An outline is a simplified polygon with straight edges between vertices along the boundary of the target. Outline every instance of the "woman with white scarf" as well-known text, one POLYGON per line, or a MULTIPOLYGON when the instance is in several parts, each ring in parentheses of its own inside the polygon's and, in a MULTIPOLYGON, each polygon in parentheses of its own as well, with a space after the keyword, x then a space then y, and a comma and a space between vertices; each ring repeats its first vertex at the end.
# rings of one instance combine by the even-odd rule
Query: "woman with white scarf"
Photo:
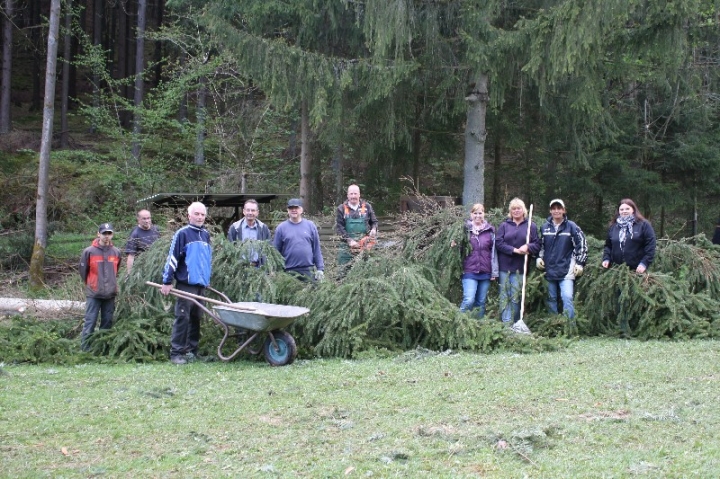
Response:
POLYGON ((625 264, 630 268, 641 274, 646 272, 654 259, 656 246, 656 237, 652 226, 640 213, 635 203, 630 199, 626 198, 621 200, 618 207, 617 214, 610 223, 607 237, 604 248, 602 264, 603 268, 608 268, 613 264, 625 264))

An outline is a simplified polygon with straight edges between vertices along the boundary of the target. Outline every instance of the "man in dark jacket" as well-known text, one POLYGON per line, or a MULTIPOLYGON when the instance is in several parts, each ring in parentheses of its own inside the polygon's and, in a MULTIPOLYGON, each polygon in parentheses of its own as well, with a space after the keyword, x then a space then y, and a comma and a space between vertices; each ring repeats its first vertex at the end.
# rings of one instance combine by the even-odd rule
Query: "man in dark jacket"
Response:
POLYGON ((575 313, 573 301, 574 289, 574 280, 582 274, 587 258, 587 244, 584 234, 578 225, 567 219, 565 204, 561 199, 555 199, 550 202, 550 215, 541 228, 542 239, 540 252, 536 262, 538 269, 545 270, 548 292, 547 306, 550 314, 559 314, 560 311, 572 321, 575 317, 575 313), (558 306, 558 296, 562 302, 562 310, 558 306))
POLYGON ((99 313, 101 317, 100 329, 110 329, 112 325, 115 304, 114 300, 117 293, 117 276, 121 259, 121 251, 112 244, 113 228, 110 223, 104 223, 99 226, 97 236, 92 245, 84 250, 81 257, 79 268, 82 281, 85 285, 86 301, 86 310, 83 329, 81 335, 81 346, 83 350, 87 350, 86 338, 94 331, 99 313))
POLYGON ((129 237, 125 248, 125 252, 127 256, 126 263, 126 267, 127 273, 129 273, 136 257, 141 253, 147 250, 159 237, 159 232, 156 226, 152 224, 151 214, 149 210, 144 209, 137 212, 137 225, 132 231, 129 237))

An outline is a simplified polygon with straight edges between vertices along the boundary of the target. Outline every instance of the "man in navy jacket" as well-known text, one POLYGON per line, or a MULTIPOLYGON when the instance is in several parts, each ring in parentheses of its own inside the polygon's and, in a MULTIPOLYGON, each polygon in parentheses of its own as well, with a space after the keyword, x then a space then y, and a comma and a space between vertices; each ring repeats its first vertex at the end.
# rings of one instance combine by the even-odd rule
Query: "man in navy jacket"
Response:
POLYGON ((561 312, 572 321, 575 317, 575 313, 573 301, 574 289, 574 280, 582 274, 587 258, 587 244, 584 234, 577 224, 567 219, 565 205, 562 199, 555 199, 550 202, 550 215, 541 228, 542 246, 536 262, 538 269, 545 270, 548 292, 547 306, 550 313, 557 314, 561 312), (562 310, 558 306, 558 295, 562 302, 562 310))

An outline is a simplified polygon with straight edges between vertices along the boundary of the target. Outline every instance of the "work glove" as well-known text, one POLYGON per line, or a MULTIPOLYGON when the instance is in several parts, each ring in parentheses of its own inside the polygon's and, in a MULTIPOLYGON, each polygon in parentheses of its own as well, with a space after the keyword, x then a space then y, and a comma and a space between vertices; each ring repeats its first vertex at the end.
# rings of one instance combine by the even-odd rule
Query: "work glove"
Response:
POLYGON ((574 271, 573 271, 576 278, 582 276, 584 270, 583 266, 579 265, 576 264, 574 267, 574 271))
POLYGON ((315 281, 318 282, 322 282, 324 278, 324 272, 321 270, 317 270, 315 273, 315 281))
POLYGON ((539 257, 536 260, 536 265, 539 270, 544 270, 545 268, 545 263, 543 259, 539 257))

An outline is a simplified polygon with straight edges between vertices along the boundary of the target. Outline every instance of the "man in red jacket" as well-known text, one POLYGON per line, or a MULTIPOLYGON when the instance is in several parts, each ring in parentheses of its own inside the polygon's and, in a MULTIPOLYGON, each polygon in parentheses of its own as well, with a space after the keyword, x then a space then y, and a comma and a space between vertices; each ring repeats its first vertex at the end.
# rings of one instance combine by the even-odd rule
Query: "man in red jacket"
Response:
POLYGON ((86 339, 94 331, 99 312, 101 317, 100 329, 110 329, 112 325, 115 302, 115 297, 117 293, 117 275, 120 265, 121 251, 112 244, 113 228, 109 222, 99 225, 97 237, 90 246, 83 251, 80 263, 79 271, 85 287, 86 299, 86 309, 84 325, 81 335, 81 346, 83 350, 88 351, 86 339))

